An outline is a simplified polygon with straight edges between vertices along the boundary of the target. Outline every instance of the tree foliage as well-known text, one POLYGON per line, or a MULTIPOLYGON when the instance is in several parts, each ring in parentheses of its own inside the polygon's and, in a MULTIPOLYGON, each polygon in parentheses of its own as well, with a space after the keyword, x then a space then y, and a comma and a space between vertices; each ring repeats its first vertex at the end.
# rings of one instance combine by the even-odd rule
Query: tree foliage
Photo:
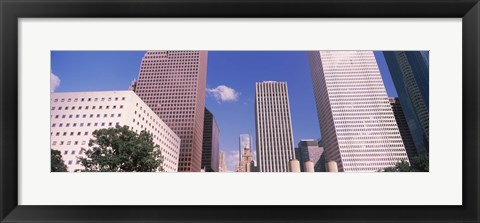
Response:
POLYGON ((89 140, 90 149, 85 152, 86 158, 80 158, 81 162, 87 172, 153 172, 157 170, 162 171, 163 156, 162 156, 158 146, 154 144, 151 135, 145 131, 138 134, 130 130, 128 126, 117 126, 114 128, 100 129, 93 132, 94 139, 89 140))
POLYGON ((66 172, 67 170, 67 166, 65 165, 60 151, 51 149, 51 172, 66 172))
POLYGON ((423 153, 419 155, 410 159, 410 163, 407 162, 403 160, 399 162, 393 167, 389 167, 384 169, 383 172, 429 172, 429 158, 428 153, 423 153))

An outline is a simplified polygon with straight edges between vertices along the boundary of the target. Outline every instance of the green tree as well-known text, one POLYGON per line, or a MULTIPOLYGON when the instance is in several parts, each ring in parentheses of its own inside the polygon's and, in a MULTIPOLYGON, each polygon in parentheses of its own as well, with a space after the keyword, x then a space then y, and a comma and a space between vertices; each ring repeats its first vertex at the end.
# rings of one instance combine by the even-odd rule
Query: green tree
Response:
MULTIPOLYGON (((383 172, 429 172, 429 158, 428 153, 423 153, 419 155, 414 157, 410 158, 410 163, 403 160, 397 163, 394 167, 390 167, 383 169, 383 172)), ((382 170, 378 171, 382 173, 382 170)))
POLYGON ((90 149, 85 152, 86 158, 80 158, 82 164, 87 172, 153 172, 157 170, 162 171, 163 157, 157 145, 153 143, 152 137, 148 132, 144 131, 138 134, 130 130, 128 126, 117 126, 114 128, 100 129, 93 132, 94 139, 89 140, 90 149))
POLYGON ((428 153, 424 152, 426 153, 421 153, 421 154, 417 156, 412 158, 410 161, 412 172, 429 172, 429 157, 428 153))
POLYGON ((51 172, 66 172, 67 170, 67 166, 64 164, 61 153, 60 151, 51 149, 51 172))

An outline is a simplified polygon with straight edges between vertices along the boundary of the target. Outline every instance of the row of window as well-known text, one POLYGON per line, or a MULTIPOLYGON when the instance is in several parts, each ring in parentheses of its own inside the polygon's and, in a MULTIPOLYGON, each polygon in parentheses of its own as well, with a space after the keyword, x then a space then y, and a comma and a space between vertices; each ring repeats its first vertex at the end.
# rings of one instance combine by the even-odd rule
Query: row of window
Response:
MULTIPOLYGON (((65 122, 65 127, 77 127, 77 123, 66 123, 65 122), (70 125, 71 124, 73 125, 70 125)), ((96 122, 92 124, 94 125, 92 126, 99 126, 100 123, 100 127, 101 126, 106 126, 106 123, 104 122, 101 123, 96 122)), ((84 123, 78 123, 79 128, 84 126, 84 123)), ((64 125, 63 125, 64 123, 58 123, 58 127, 63 127, 64 125)), ((92 123, 85 123, 87 127, 91 126, 92 123)), ((108 126, 113 126, 113 123, 109 121, 108 126)), ((53 123, 52 126, 53 127, 57 127, 57 123, 53 123)), ((119 121, 118 123, 117 121, 115 125, 119 125, 119 121)))
MULTIPOLYGON (((100 118, 102 115, 100 114, 95 114, 97 115, 91 114, 87 116, 87 114, 79 115, 81 114, 77 114, 74 116, 73 114, 69 114, 71 115, 68 115, 68 118, 74 118, 72 117, 79 118, 88 118, 86 117, 92 118, 97 117, 95 118, 100 118)), ((55 115, 54 117, 55 119, 62 118, 66 118, 67 116, 65 115, 55 115)), ((104 118, 108 117, 108 114, 103 114, 103 119, 104 118)), ((110 117, 115 117, 115 114, 111 113, 113 114, 110 114, 110 117)), ((119 113, 118 112, 117 117, 121 117, 121 113, 119 113)))
MULTIPOLYGON (((71 102, 78 102, 78 101, 82 102, 86 101, 88 102, 92 101, 92 98, 70 98, 64 99, 66 98, 58 99, 59 98, 55 99, 54 98, 54 102, 66 102, 64 101, 71 102)), ((104 100, 110 101, 115 100, 113 101, 118 101, 119 99, 119 97, 111 98, 113 97, 109 97, 107 98, 100 98, 100 101, 106 101, 104 100)), ((93 101, 99 101, 99 98, 93 98, 93 101)), ((124 101, 125 99, 125 97, 122 97, 121 100, 124 101)))
MULTIPOLYGON (((66 106, 65 105, 64 110, 69 110, 70 107, 72 111, 73 109, 74 111, 77 107, 79 109, 77 110, 82 110, 83 107, 81 106, 77 106, 79 107, 74 106, 68 107, 70 106, 66 106)), ((118 106, 114 105, 113 104, 112 109, 116 109, 117 107, 118 106)), ((84 109, 87 110, 91 107, 88 106, 85 106, 84 109)), ((96 109, 96 106, 92 106, 91 109, 94 110, 96 109)), ((108 105, 104 107, 107 108, 105 109, 110 109, 110 106, 108 105)), ((120 104, 119 109, 123 109, 123 105, 121 105, 120 104)), ((59 107, 58 108, 58 110, 62 110, 63 107, 61 106, 59 107)), ((55 110, 58 107, 52 107, 51 110, 55 110)), ((102 109, 103 107, 104 106, 98 106, 98 109, 102 109)))

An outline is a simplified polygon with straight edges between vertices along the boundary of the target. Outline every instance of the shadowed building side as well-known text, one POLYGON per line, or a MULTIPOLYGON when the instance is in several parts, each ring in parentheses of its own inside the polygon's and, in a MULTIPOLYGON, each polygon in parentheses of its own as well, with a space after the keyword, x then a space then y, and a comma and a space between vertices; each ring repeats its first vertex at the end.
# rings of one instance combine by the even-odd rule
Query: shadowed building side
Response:
POLYGON ((219 164, 219 149, 220 131, 216 122, 215 118, 211 112, 205 107, 204 118, 203 138, 202 161, 202 169, 208 172, 218 172, 219 164))

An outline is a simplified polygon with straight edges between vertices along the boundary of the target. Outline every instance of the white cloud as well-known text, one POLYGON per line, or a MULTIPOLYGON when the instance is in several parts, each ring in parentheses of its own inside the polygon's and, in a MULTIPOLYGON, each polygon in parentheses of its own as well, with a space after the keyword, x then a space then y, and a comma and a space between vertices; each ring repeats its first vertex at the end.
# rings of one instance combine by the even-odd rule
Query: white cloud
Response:
POLYGON ((224 85, 220 85, 215 88, 212 89, 208 88, 206 90, 208 93, 212 95, 216 98, 217 102, 221 103, 222 102, 237 101, 241 93, 234 90, 234 89, 224 85))
POLYGON ((50 81, 50 88, 51 92, 54 92, 56 88, 58 88, 60 85, 61 81, 59 77, 52 73, 51 72, 50 81))

